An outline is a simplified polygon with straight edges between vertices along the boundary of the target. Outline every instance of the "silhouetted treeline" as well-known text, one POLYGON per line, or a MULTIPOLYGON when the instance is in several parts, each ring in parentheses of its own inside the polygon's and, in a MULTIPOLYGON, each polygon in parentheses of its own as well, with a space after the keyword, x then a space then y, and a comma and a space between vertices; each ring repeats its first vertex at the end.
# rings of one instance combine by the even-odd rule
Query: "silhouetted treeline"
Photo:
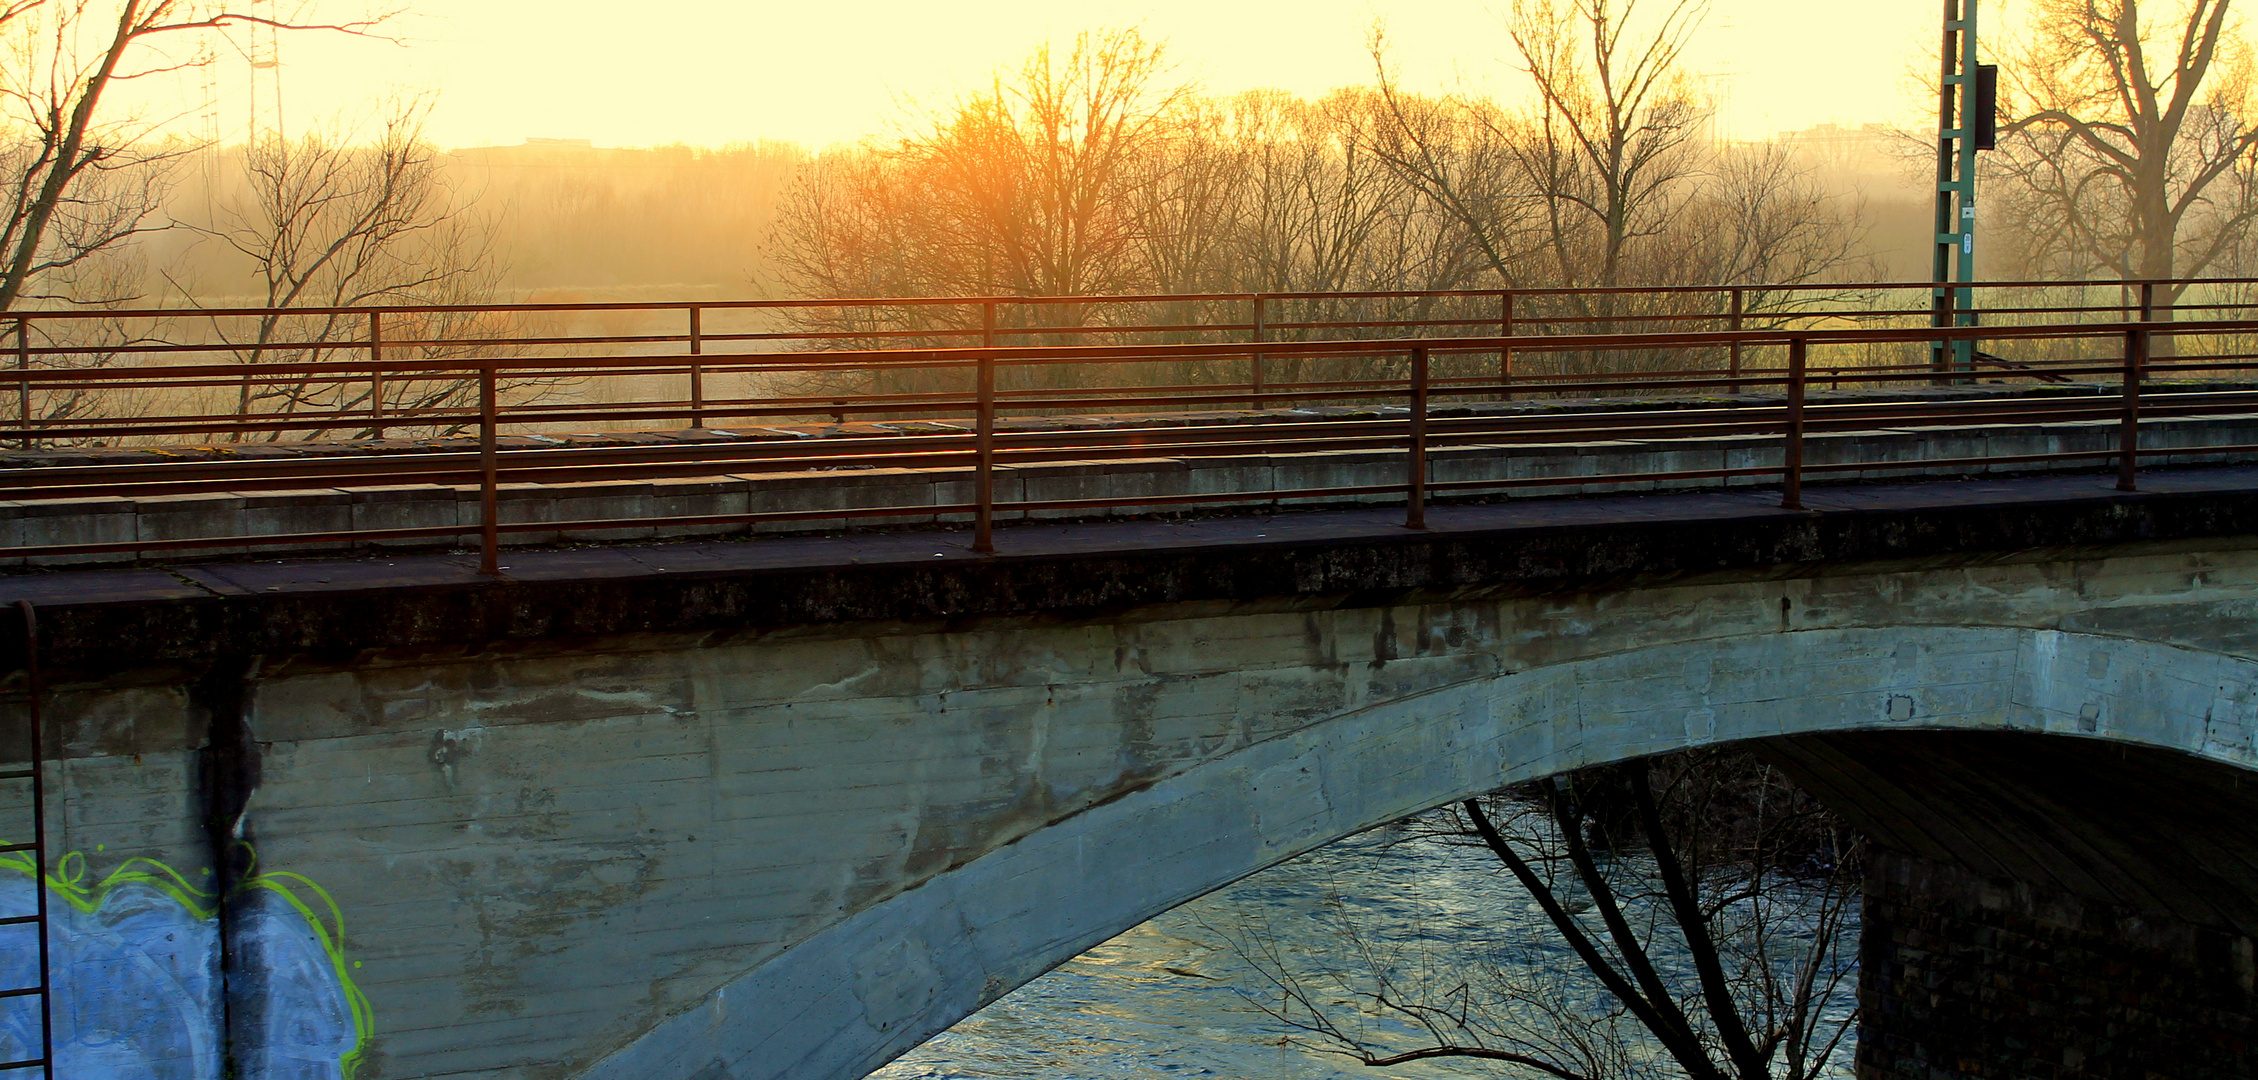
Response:
MULTIPOLYGON (((1638 59, 1636 49, 1670 51, 1662 38, 1625 42, 1604 7, 1571 9, 1515 10, 1540 91, 1532 104, 1410 94, 1383 78, 1312 101, 1268 91, 1216 98, 1168 81, 1162 48, 1129 31, 1082 35, 1069 50, 1038 49, 1019 69, 892 140, 825 154, 808 165, 781 208, 772 250, 785 291, 804 296, 1053 296, 1155 293, 1417 291, 1747 283, 1798 284, 1878 279, 1858 198, 1828 189, 1782 144, 1720 145, 1706 130, 1708 112, 1666 56, 1638 59)), ((1517 315, 1526 329, 1653 328, 1689 314, 1722 315, 1716 296, 1529 298, 1517 315)), ((1441 301, 1411 298, 1279 303, 1274 323, 1388 319, 1469 320, 1460 333, 1490 333, 1502 316, 1495 296, 1441 301)), ((934 344, 960 344, 979 316, 970 305, 898 306, 810 316, 802 325, 839 334, 932 332, 934 344)), ((1018 326, 1085 328, 1133 322, 1248 321, 1216 312, 1067 305, 1009 309, 1018 326)), ((1771 298, 1752 294, 1750 314, 1762 319, 1771 298)), ((1687 357, 1648 355, 1639 362, 1675 366, 1687 357)), ((1328 327, 1309 336, 1354 336, 1357 331, 1328 327)))

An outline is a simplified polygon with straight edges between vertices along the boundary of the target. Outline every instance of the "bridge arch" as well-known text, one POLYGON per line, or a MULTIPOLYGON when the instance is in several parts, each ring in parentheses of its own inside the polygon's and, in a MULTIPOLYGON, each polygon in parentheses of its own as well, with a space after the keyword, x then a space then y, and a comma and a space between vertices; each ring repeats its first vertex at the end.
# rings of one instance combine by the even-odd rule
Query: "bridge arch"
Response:
MULTIPOLYGON (((642 1078, 857 1077, 1095 943, 1233 880, 1365 828, 1503 785, 1569 770, 1709 744, 1877 733, 2021 733, 2162 752, 2200 768, 2258 771, 2258 662, 2235 655, 2132 637, 2036 628, 1917 625, 1788 630, 1656 645, 1457 681, 1342 713, 1215 758, 1064 818, 832 925, 650 1030, 585 1074, 603 1080, 642 1078)), ((1790 753, 1806 769, 1822 767, 1811 753, 1790 753)))

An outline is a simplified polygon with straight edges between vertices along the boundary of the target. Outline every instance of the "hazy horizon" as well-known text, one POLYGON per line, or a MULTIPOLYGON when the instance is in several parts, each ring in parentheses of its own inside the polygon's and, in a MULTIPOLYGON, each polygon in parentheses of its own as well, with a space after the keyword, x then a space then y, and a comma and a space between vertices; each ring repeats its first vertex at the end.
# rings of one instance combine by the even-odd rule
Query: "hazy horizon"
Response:
MULTIPOLYGON (((471 7, 418 0, 374 38, 287 32, 276 41, 277 67, 259 73, 223 53, 211 68, 148 85, 138 110, 152 122, 228 144, 253 131, 293 134, 350 124, 392 97, 429 95, 431 141, 449 149, 519 145, 528 139, 585 139, 599 147, 730 146, 776 139, 816 150, 881 134, 925 108, 939 108, 1046 43, 1061 43, 1086 30, 1129 26, 1167 44, 1179 78, 1217 95, 1272 88, 1309 99, 1375 78, 1366 38, 1378 20, 1402 85, 1417 92, 1471 91, 1508 99, 1520 97, 1519 74, 1506 59, 1502 2, 1439 0, 1384 9, 1370 0, 1137 0, 1091 0, 1063 13, 1033 0, 989 0, 946 8, 890 0, 853 7, 695 2, 669 4, 666 17, 621 21, 614 6, 590 0, 484 0, 471 7)), ((1721 135, 1756 141, 1822 124, 1915 123, 1923 116, 1914 78, 1934 65, 1936 9, 1925 3, 1818 12, 1788 0, 1715 0, 1683 64, 1716 105, 1721 135)), ((2001 3, 1988 24, 1995 35, 2009 29, 2013 8, 2001 3)), ((249 32, 237 30, 237 51, 255 48, 249 32)))

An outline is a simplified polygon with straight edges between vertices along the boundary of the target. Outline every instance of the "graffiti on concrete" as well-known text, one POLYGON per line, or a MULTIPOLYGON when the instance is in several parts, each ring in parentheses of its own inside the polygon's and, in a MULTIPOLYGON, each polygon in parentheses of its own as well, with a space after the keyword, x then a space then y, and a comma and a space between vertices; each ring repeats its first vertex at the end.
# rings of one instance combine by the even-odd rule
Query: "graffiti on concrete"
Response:
MULTIPOLYGON (((206 886, 208 868, 191 876, 155 860, 132 857, 96 880, 84 853, 74 852, 56 861, 48 875, 56 1076, 79 1080, 219 1080, 230 1073, 245 1080, 351 1080, 372 1030, 367 1002, 355 984, 343 946, 343 921, 335 900, 313 880, 295 873, 251 870, 224 901, 235 970, 221 978, 221 900, 206 886)), ((37 998, 0 999, 0 1061, 37 1057, 39 1042, 37 998)), ((30 926, 0 927, 0 987, 37 984, 38 944, 30 926)), ((0 855, 0 915, 30 914, 34 906, 29 855, 0 855)))

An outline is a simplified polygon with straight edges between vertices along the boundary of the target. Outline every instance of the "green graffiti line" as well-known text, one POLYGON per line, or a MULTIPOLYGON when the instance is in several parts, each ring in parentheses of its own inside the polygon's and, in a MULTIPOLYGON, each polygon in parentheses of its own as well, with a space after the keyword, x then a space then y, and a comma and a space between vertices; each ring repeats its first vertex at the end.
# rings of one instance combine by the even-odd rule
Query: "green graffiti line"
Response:
MULTIPOLYGON (((258 871, 256 851, 246 844, 242 846, 249 866, 230 895, 237 896, 263 889, 279 896, 301 915, 318 939, 352 1013, 356 1043, 339 1061, 344 1080, 353 1079, 374 1030, 369 1002, 353 978, 345 946, 344 920, 339 906, 327 890, 305 875, 288 871, 258 871), (311 902, 301 892, 312 894, 311 902)), ((89 863, 83 852, 73 851, 57 860, 45 879, 50 892, 82 913, 93 915, 114 889, 129 885, 145 885, 173 899, 198 920, 215 919, 219 912, 219 898, 164 862, 143 857, 128 858, 97 882, 88 883, 89 863)), ((0 854, 0 868, 31 876, 34 866, 29 852, 0 854)))

